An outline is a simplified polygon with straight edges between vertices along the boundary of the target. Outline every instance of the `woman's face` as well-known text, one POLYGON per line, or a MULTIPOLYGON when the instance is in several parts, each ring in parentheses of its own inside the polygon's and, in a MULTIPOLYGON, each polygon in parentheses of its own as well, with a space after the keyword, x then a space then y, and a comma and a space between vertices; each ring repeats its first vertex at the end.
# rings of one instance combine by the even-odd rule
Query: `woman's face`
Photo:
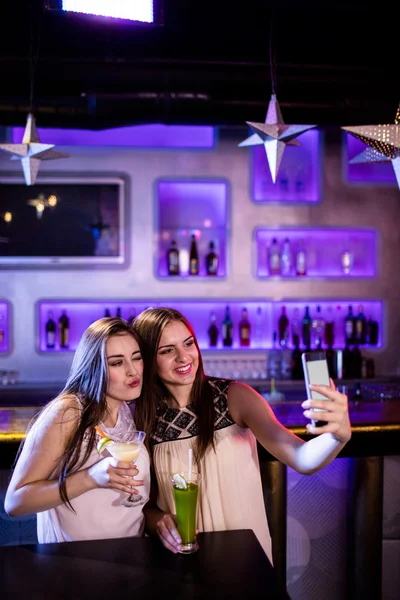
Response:
POLYGON ((111 336, 106 343, 106 354, 108 366, 108 380, 107 401, 130 401, 138 398, 141 392, 142 386, 143 362, 137 341, 128 333, 111 336))
POLYGON ((162 333, 157 353, 157 373, 165 385, 193 385, 199 364, 199 354, 192 335, 184 323, 180 321, 173 321, 165 327, 162 333))

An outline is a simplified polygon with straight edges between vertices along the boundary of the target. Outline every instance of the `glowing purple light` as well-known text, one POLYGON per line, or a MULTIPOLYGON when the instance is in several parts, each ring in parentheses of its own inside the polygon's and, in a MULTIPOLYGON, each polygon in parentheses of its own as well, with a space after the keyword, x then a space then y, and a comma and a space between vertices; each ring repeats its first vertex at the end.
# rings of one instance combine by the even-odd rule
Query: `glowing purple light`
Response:
POLYGON ((256 273, 259 278, 270 277, 268 266, 268 250, 273 238, 277 239, 278 244, 281 248, 286 237, 290 240, 291 247, 293 268, 290 276, 295 277, 294 264, 296 251, 300 240, 304 242, 307 258, 307 277, 375 277, 377 273, 376 262, 376 234, 375 230, 351 229, 260 229, 256 230, 256 273), (341 260, 342 253, 349 250, 353 257, 353 265, 349 273, 345 274, 342 269, 341 260))
MULTIPOLYGON (((108 129, 99 131, 73 129, 37 128, 42 143, 49 143, 61 146, 113 146, 136 147, 167 148, 214 148, 214 128, 210 126, 199 126, 151 124, 108 129)), ((12 143, 21 143, 24 132, 24 127, 12 127, 12 143)))
POLYGON ((241 317, 243 307, 247 308, 250 322, 254 328, 258 307, 262 309, 262 328, 260 341, 255 344, 254 335, 249 349, 269 349, 273 347, 273 332, 277 330, 279 318, 281 314, 282 306, 286 307, 289 324, 295 317, 295 309, 298 309, 297 315, 300 320, 305 312, 305 307, 308 306, 311 318, 316 314, 317 306, 321 306, 321 317, 326 320, 332 318, 335 324, 335 348, 343 348, 345 344, 344 335, 345 328, 344 320, 348 312, 348 305, 352 306, 354 315, 357 316, 360 306, 362 306, 364 315, 377 321, 379 327, 378 348, 382 346, 383 305, 382 301, 353 299, 349 300, 291 300, 278 302, 246 300, 176 300, 156 300, 144 300, 127 302, 105 301, 86 302, 78 301, 43 301, 39 303, 39 318, 40 334, 39 349, 43 352, 66 351, 59 348, 58 342, 53 350, 46 348, 45 327, 49 311, 53 312, 53 318, 57 322, 63 310, 66 310, 70 318, 69 351, 75 351, 84 330, 94 321, 104 316, 106 308, 115 316, 119 306, 123 318, 128 319, 133 309, 136 315, 149 307, 172 307, 182 312, 193 326, 201 348, 208 349, 209 345, 207 331, 209 326, 211 312, 215 313, 217 326, 220 332, 217 349, 230 350, 222 345, 221 329, 225 313, 225 307, 229 304, 231 317, 234 325, 232 350, 240 350, 238 325, 241 317))
POLYGON ((375 163, 359 163, 351 164, 349 161, 367 148, 367 145, 355 138, 350 134, 346 134, 346 147, 343 154, 346 160, 347 176, 347 180, 351 182, 365 182, 396 183, 396 176, 391 161, 375 163))
POLYGON ((7 302, 0 302, 0 353, 7 353, 9 350, 9 311, 7 302))
POLYGON ((132 20, 147 23, 151 23, 154 21, 153 0, 131 0, 130 2, 126 0, 63 0, 62 7, 63 11, 68 11, 94 15, 132 20))

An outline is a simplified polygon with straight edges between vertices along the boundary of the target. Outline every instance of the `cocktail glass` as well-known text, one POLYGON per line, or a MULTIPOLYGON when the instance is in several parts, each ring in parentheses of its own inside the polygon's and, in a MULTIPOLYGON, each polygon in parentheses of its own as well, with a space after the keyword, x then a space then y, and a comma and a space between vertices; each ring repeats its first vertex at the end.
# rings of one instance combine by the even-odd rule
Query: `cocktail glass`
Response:
MULTIPOLYGON (((132 429, 125 434, 120 436, 114 435, 110 436, 114 443, 108 445, 107 449, 113 457, 120 461, 128 462, 134 464, 138 457, 146 435, 145 432, 132 429)), ((127 499, 122 502, 123 505, 129 507, 142 505, 143 496, 131 493, 127 499)))
POLYGON ((201 477, 200 473, 192 471, 190 476, 187 472, 183 471, 179 473, 171 474, 170 478, 175 502, 178 530, 182 540, 180 552, 183 554, 189 554, 197 551, 198 547, 196 536, 196 526, 199 488, 201 477), (182 487, 186 484, 186 487, 182 487))

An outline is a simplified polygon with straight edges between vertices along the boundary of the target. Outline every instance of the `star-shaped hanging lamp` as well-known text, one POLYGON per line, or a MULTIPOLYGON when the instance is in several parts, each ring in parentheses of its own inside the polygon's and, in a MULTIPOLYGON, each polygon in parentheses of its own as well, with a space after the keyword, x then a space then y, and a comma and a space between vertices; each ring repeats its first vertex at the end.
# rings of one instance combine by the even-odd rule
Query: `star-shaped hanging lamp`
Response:
POLYGON ((300 146, 300 144, 296 138, 301 134, 318 125, 309 125, 285 124, 282 117, 278 100, 275 93, 273 93, 270 100, 266 117, 265 123, 247 122, 247 124, 254 133, 238 145, 241 147, 260 145, 264 145, 268 161, 273 182, 275 183, 286 144, 300 146))
POLYGON ((391 161, 394 169, 398 186, 400 190, 400 103, 396 113, 394 124, 380 125, 372 125, 343 127, 341 128, 368 146, 365 150, 351 159, 349 163, 367 163, 391 161))
POLYGON ((28 113, 27 121, 22 142, 19 144, 0 144, 0 150, 13 154, 12 159, 21 161, 26 185, 34 185, 36 180, 41 161, 44 160, 50 160, 69 157, 69 155, 53 150, 55 144, 44 144, 40 142, 39 136, 37 130, 34 116, 28 113))

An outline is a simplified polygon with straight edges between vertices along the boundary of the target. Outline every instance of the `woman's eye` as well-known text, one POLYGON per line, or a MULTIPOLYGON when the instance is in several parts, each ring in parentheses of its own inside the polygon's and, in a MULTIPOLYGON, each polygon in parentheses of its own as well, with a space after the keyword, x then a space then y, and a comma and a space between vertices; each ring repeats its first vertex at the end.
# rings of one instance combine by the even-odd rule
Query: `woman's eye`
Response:
POLYGON ((133 358, 133 361, 140 361, 142 360, 142 356, 137 356, 133 358))
POLYGON ((194 340, 191 340, 187 342, 186 345, 187 346, 192 346, 194 344, 194 340))
POLYGON ((122 361, 119 361, 111 363, 111 366, 118 366, 122 364, 122 361))

